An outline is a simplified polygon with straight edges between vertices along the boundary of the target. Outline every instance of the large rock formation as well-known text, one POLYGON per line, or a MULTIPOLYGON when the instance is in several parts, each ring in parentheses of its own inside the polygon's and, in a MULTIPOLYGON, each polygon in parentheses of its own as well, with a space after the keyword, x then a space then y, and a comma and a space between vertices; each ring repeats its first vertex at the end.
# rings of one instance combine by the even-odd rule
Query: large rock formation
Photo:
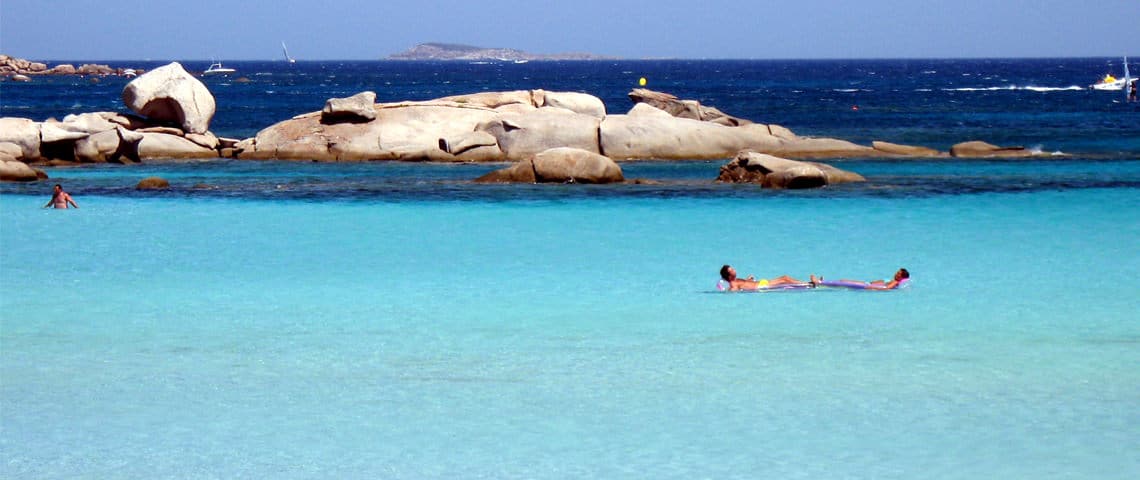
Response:
POLYGON ((735 159, 722 167, 716 181, 734 183, 756 183, 766 188, 789 189, 815 188, 842 183, 866 181, 863 177, 855 173, 846 171, 821 163, 796 161, 750 151, 744 151, 739 153, 735 159))
POLYGON ((241 150, 238 158, 334 161, 356 161, 371 160, 450 161, 462 160, 477 161, 502 160, 503 156, 497 145, 475 146, 464 151, 462 158, 440 149, 440 137, 465 137, 480 123, 494 118, 497 114, 494 110, 479 106, 442 101, 375 104, 376 119, 371 122, 323 124, 318 113, 306 114, 276 124, 260 131, 255 138, 242 141, 236 147, 241 150))
POLYGON ((599 184, 623 182, 624 178, 620 167, 613 160, 593 152, 571 148, 561 147, 547 150, 516 163, 510 167, 491 172, 477 179, 476 182, 485 183, 584 183, 599 184))
POLYGON ((406 102, 374 105, 376 118, 363 122, 366 116, 356 115, 357 123, 347 124, 330 120, 327 114, 311 113, 264 128, 256 137, 238 143, 238 158, 334 161, 357 160, 510 161, 520 161, 552 148, 569 147, 600 154, 616 160, 651 159, 674 160, 730 158, 743 149, 796 158, 893 156, 931 156, 933 151, 888 144, 878 149, 835 139, 802 137, 781 126, 760 124, 728 115, 695 102, 639 88, 629 95, 636 102, 628 114, 608 115, 600 99, 583 93, 534 90, 487 92, 447 97, 427 102, 406 102))
POLYGON ((191 75, 176 61, 141 75, 127 84, 122 93, 122 100, 127 107, 152 121, 169 123, 180 127, 185 133, 203 133, 207 132, 216 107, 214 98, 203 83, 191 75))
MULTIPOLYGON (((224 143, 203 127, 208 125, 214 109, 213 97, 201 82, 188 75, 176 62, 155 70, 131 83, 124 90, 124 99, 149 118, 111 112, 95 112, 67 115, 61 120, 50 119, 42 123, 22 118, 0 118, 0 142, 8 158, 26 163, 48 162, 111 163, 130 163, 152 158, 207 158, 220 156, 224 143)), ((224 148, 234 149, 236 140, 225 142, 224 148)))

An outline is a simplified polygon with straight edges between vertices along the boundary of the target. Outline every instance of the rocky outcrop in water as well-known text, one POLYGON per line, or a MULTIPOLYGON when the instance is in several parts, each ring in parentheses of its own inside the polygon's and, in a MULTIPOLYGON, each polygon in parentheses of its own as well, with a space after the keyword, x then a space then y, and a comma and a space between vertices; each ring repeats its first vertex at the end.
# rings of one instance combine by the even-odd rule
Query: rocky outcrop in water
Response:
MULTIPOLYGON (((39 122, 18 118, 0 118, 0 151, 14 152, 5 157, 28 163, 51 161, 131 163, 156 158, 178 159, 224 157, 255 160, 356 161, 391 160, 461 162, 519 162, 493 181, 607 182, 620 181, 620 169, 597 167, 607 162, 631 160, 686 160, 735 158, 740 151, 799 159, 851 157, 936 157, 948 155, 929 148, 875 142, 869 147, 837 139, 801 136, 784 127, 735 117, 698 102, 640 88, 629 93, 633 106, 627 113, 610 114, 599 97, 579 92, 550 92, 542 89, 476 93, 415 102, 376 103, 374 91, 326 101, 326 108, 277 123, 242 141, 217 137, 208 130, 216 106, 210 90, 175 62, 142 75, 123 88, 122 100, 134 113, 92 112, 39 122)), ((722 172, 723 181, 748 181, 778 188, 842 181, 821 164, 798 166, 795 174, 784 174, 786 164, 772 160, 740 162, 739 157, 722 172)), ((953 156, 1025 156, 1033 153, 1019 147, 999 147, 979 142, 968 142, 954 147, 953 156)))
POLYGON ((796 189, 815 188, 849 182, 864 182, 865 178, 855 173, 839 169, 823 163, 796 161, 750 151, 745 151, 738 154, 734 160, 721 167, 717 181, 732 183, 755 183, 765 188, 786 189, 796 189))
POLYGON ((475 180, 480 183, 578 183, 601 184, 624 182, 624 178, 621 168, 613 160, 593 152, 571 148, 561 147, 547 150, 532 156, 509 167, 491 172, 475 180))
POLYGON ((69 115, 60 120, 51 119, 41 122, 12 117, 0 118, 0 152, 7 152, 7 156, 24 163, 53 162, 100 163, 132 163, 154 158, 210 158, 224 156, 238 141, 230 139, 220 139, 207 130, 215 108, 213 96, 205 86, 175 62, 149 72, 130 82, 123 90, 124 103, 139 115, 110 112, 93 112, 69 115))
POLYGON ((950 154, 953 157, 982 158, 996 157, 1011 158, 1029 157, 1041 154, 1020 146, 1002 147, 979 141, 970 141, 957 144, 951 147, 950 154))
POLYGON ((539 90, 492 92, 450 97, 429 101, 374 104, 375 118, 369 121, 329 122, 325 114, 305 114, 269 127, 240 144, 240 158, 269 159, 299 159, 328 161, 390 160, 473 161, 520 161, 551 148, 568 147, 601 154, 616 160, 660 159, 664 160, 729 158, 746 149, 794 157, 872 156, 890 154, 841 140, 801 137, 778 125, 765 125, 734 117, 691 101, 681 101, 667 95, 638 88, 630 97, 638 100, 628 114, 608 114, 599 98, 576 92, 550 92, 539 90))

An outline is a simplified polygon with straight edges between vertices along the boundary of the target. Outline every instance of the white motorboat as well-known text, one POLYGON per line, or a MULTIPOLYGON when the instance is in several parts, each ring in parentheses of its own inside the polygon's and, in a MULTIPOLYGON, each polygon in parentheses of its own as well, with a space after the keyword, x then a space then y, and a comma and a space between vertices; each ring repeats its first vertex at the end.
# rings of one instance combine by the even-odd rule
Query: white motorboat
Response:
POLYGON ((208 69, 203 72, 203 75, 224 75, 234 73, 237 71, 232 68, 227 68, 222 66, 221 62, 217 62, 211 64, 208 69))
POLYGON ((1127 57, 1124 57, 1124 78, 1115 78, 1112 74, 1108 74, 1096 83, 1089 87, 1095 90, 1108 91, 1119 91, 1124 90, 1129 87, 1133 80, 1130 76, 1127 57))
POLYGON ((1127 78, 1122 78, 1118 79, 1109 74, 1089 87, 1095 90, 1116 91, 1122 90, 1125 86, 1127 78))

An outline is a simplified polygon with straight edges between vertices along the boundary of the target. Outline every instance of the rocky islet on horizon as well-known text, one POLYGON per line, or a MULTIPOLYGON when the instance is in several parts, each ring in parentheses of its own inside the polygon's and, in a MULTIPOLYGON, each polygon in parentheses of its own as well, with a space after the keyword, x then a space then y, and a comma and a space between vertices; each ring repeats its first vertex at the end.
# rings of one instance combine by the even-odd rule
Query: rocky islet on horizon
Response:
POLYGON ((393 60, 449 60, 472 61, 514 61, 518 62, 536 60, 601 60, 618 58, 587 53, 538 54, 510 48, 489 48, 458 44, 442 43, 422 43, 400 53, 389 55, 386 59, 393 60))
POLYGON ((36 62, 0 54, 0 76, 15 81, 30 81, 32 76, 43 75, 76 75, 107 76, 111 75, 122 76, 133 76, 144 73, 146 70, 120 67, 112 67, 102 64, 81 64, 78 68, 72 64, 59 64, 49 68, 48 63, 36 62))
POLYGON ((244 140, 219 138, 208 130, 215 108, 214 99, 205 85, 175 62, 139 76, 124 88, 121 99, 135 113, 92 112, 39 122, 21 118, 0 118, 0 154, 5 180, 30 181, 45 177, 26 164, 131 163, 150 159, 231 158, 255 160, 362 161, 387 160, 465 162, 515 162, 515 166, 481 181, 568 182, 606 183, 624 180, 615 160, 735 159, 735 173, 722 173, 720 181, 747 181, 782 189, 846 181, 862 181, 861 177, 829 174, 828 169, 791 160, 752 159, 746 152, 791 158, 989 156, 1029 156, 1033 153, 1019 147, 1005 148, 978 142, 959 144, 949 154, 926 148, 876 142, 870 147, 836 139, 800 137, 787 128, 734 117, 696 102, 641 88, 629 92, 635 106, 626 114, 608 114, 599 98, 585 93, 536 90, 476 93, 415 102, 375 103, 375 92, 365 92, 343 99, 329 99, 322 110, 281 121, 244 140), (800 181, 790 171, 817 179, 800 181))

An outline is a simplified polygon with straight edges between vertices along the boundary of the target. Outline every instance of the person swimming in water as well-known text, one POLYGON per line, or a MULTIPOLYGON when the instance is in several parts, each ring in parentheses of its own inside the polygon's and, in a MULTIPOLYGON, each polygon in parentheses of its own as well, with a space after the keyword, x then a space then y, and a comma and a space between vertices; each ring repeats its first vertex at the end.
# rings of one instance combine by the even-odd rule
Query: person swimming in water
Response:
POLYGON ((70 205, 75 208, 79 208, 70 195, 66 192, 65 192, 60 184, 56 184, 53 188, 53 196, 43 208, 47 208, 53 206, 57 209, 67 209, 69 204, 70 205))
MULTIPOLYGON (((897 288, 910 278, 909 271, 905 268, 900 268, 894 275, 892 281, 879 280, 869 281, 842 279, 834 283, 842 283, 850 286, 861 285, 863 289, 878 290, 892 290, 897 288)), ((810 275, 809 282, 813 285, 820 285, 825 283, 824 277, 817 277, 814 274, 810 275)))
POLYGON ((757 280, 751 275, 744 279, 737 278, 737 272, 731 265, 723 265, 720 271, 721 278, 728 283, 728 291, 751 290, 756 290, 761 288, 768 287, 791 284, 800 284, 807 283, 786 275, 770 279, 763 279, 757 280))

